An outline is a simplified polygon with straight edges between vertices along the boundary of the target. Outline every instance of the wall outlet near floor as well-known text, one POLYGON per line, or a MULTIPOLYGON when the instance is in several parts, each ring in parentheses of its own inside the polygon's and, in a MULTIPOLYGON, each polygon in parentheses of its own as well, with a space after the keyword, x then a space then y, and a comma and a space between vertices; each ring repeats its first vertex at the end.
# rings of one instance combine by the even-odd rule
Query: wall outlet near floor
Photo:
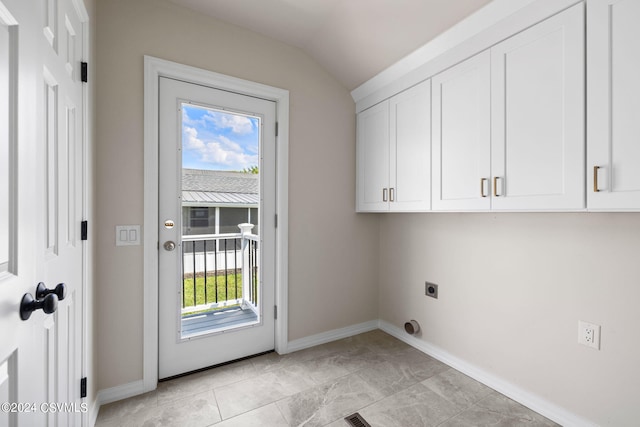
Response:
POLYGON ((578 343, 582 344, 586 346, 594 348, 598 350, 600 349, 600 332, 601 328, 600 325, 597 325, 582 321, 579 321, 578 334, 578 343))
POLYGON ((438 298, 438 285, 429 282, 425 282, 425 295, 429 296, 436 299, 438 298))

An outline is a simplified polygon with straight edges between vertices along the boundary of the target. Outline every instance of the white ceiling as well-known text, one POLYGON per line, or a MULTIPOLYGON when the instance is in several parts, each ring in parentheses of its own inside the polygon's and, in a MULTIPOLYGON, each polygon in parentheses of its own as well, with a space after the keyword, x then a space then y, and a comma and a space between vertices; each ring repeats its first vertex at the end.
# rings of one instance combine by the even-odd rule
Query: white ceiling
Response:
POLYGON ((169 0, 175 3, 303 49, 347 88, 351 90, 357 87, 491 1, 487 0, 169 0))

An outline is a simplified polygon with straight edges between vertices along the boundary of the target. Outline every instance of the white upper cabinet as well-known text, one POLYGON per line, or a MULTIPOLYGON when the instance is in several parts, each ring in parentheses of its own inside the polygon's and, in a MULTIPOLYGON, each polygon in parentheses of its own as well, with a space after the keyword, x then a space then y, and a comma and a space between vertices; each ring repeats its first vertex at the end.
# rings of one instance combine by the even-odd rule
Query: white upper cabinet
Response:
MULTIPOLYGON (((588 55, 585 54, 585 2, 568 7, 550 2, 539 3, 547 12, 538 16, 520 13, 447 52, 420 69, 430 79, 358 113, 357 166, 357 210, 363 212, 401 211, 519 211, 640 210, 640 79, 636 77, 640 68, 640 24, 640 0, 586 0, 589 8, 587 27, 588 55)), ((385 87, 368 101, 372 103, 390 91, 392 87, 385 87)))
POLYGON ((432 190, 434 210, 484 210, 490 208, 489 187, 490 171, 490 144, 491 140, 490 117, 490 55, 487 50, 437 75, 432 78, 433 94, 433 135, 432 190))
POLYGON ((370 108, 358 114, 357 161, 357 210, 361 212, 408 211, 428 211, 430 207, 430 81, 426 81, 370 108))
POLYGON ((426 211, 431 209, 431 167, 431 80, 418 85, 390 99, 390 126, 391 131, 390 146, 390 188, 394 190, 390 198, 390 211, 426 211))
POLYGON ((584 169, 585 155, 584 122, 584 6, 579 4, 521 32, 483 52, 433 77, 433 210, 579 210, 585 207, 584 169))
POLYGON ((579 210, 585 208, 584 166, 585 162, 584 108, 584 4, 578 4, 498 44, 491 49, 491 128, 492 210, 579 210))
POLYGON ((640 78, 640 4, 639 0, 593 0, 588 2, 587 33, 587 78, 588 104, 587 139, 588 147, 587 170, 587 190, 588 208, 592 210, 640 210, 640 78))
POLYGON ((389 163, 389 102, 385 101, 370 108, 358 114, 357 123, 357 210, 364 212, 388 211, 389 163))

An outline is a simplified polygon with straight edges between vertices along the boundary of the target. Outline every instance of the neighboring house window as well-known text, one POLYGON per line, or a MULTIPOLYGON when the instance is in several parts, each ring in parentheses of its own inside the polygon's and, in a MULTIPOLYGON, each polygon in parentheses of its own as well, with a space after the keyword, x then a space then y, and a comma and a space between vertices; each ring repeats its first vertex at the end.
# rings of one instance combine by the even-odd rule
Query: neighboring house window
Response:
POLYGON ((238 224, 244 223, 248 223, 248 215, 247 208, 220 208, 219 229, 219 233, 238 233, 239 231, 238 224))
POLYGON ((195 228, 205 228, 209 227, 209 209, 206 207, 191 207, 190 212, 191 213, 190 220, 190 227, 195 228))
MULTIPOLYGON (((248 222, 248 208, 219 208, 219 233, 223 234, 232 233, 238 233, 239 229, 238 224, 244 223, 248 222)), ((241 244, 240 239, 236 239, 236 248, 240 250, 241 244)))

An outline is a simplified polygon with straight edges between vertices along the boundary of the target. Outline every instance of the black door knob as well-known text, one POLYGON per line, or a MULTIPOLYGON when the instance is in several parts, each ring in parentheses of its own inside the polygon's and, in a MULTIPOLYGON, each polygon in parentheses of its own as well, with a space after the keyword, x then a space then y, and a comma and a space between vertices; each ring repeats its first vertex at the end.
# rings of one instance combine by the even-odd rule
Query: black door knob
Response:
POLYGON ((35 301, 33 297, 29 292, 23 295, 20 306, 20 318, 27 321, 34 310, 42 309, 45 313, 50 314, 56 311, 58 303, 58 299, 57 295, 52 293, 47 295, 43 298, 35 301))
POLYGON ((47 289, 44 283, 40 282, 37 286, 36 291, 36 299, 40 300, 41 299, 50 294, 56 294, 58 301, 64 300, 66 296, 66 286, 64 283, 60 283, 53 289, 47 289))

